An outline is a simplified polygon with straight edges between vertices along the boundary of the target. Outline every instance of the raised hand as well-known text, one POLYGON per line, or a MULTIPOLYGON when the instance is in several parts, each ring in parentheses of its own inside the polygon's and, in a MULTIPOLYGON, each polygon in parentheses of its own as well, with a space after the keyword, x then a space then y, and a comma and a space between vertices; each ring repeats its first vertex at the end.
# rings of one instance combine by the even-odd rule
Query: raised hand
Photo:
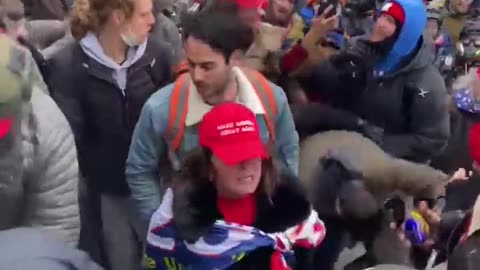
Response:
POLYGON ((469 179, 473 174, 473 172, 471 171, 467 172, 464 168, 459 168, 451 177, 449 182, 464 181, 469 179))
POLYGON ((311 28, 305 36, 303 40, 303 44, 309 46, 315 45, 320 39, 322 37, 329 31, 334 29, 337 27, 338 21, 337 15, 327 17, 328 13, 334 8, 333 5, 329 5, 320 15, 312 20, 311 28))
POLYGON ((329 5, 321 14, 312 20, 311 29, 312 30, 317 32, 323 35, 327 32, 336 28, 338 23, 338 18, 336 14, 332 16, 327 16, 334 7, 333 5, 329 5))

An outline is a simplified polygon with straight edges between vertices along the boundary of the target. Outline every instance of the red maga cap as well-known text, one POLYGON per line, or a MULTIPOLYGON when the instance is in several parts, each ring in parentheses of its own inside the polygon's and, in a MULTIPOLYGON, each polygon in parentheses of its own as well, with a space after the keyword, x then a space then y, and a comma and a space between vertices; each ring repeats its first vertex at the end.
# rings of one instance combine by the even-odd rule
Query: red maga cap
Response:
POLYGON ((215 156, 227 165, 234 165, 247 160, 257 158, 266 158, 267 156, 264 146, 260 137, 255 115, 252 111, 242 105, 234 103, 225 103, 216 106, 205 115, 199 125, 199 144, 211 150, 215 156))

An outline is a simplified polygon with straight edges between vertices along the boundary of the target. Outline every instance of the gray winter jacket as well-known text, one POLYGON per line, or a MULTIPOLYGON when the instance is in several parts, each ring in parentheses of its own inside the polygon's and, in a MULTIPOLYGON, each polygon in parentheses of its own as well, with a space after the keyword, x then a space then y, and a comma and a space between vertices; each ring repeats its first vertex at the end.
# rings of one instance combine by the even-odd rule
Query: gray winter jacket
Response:
POLYGON ((155 24, 150 35, 154 39, 158 41, 167 43, 170 50, 172 63, 174 67, 178 65, 183 58, 183 50, 179 30, 173 21, 163 14, 160 11, 157 15, 155 24))
POLYGON ((49 95, 38 69, 29 51, 6 35, 0 35, 0 91, 7 94, 7 99, 0 100, 0 117, 13 118, 13 123, 6 136, 0 139, 0 230, 10 229, 18 226, 48 228, 62 236, 65 240, 73 245, 77 244, 79 234, 78 191, 78 174, 77 155, 72 132, 64 116, 49 95), (9 96, 19 96, 20 92, 22 99, 10 99, 9 96), (8 108, 15 108, 9 115, 8 108))
POLYGON ((450 135, 450 127, 448 107, 448 97, 444 81, 437 69, 432 63, 432 56, 427 44, 423 43, 417 53, 408 64, 394 73, 386 75, 381 79, 377 81, 377 88, 367 90, 372 90, 370 94, 365 94, 362 98, 362 116, 385 129, 387 134, 384 139, 382 147, 385 151, 397 157, 405 158, 413 161, 424 162, 431 159, 440 153, 444 149, 450 135))
POLYGON ((24 105, 25 111, 21 126, 23 170, 20 177, 8 177, 0 178, 0 230, 13 228, 21 226, 30 227, 36 227, 48 229, 56 233, 72 246, 76 245, 79 238, 80 226, 78 204, 78 180, 79 176, 76 150, 73 135, 69 125, 63 114, 47 93, 37 88, 33 91, 30 103, 24 105))
POLYGON ((33 93, 31 101, 32 107, 31 113, 25 120, 23 131, 24 167, 27 174, 24 178, 24 194, 26 202, 22 225, 49 228, 63 235, 66 241, 75 246, 78 242, 80 230, 78 203, 78 185, 79 173, 76 149, 73 134, 65 117, 53 100, 49 95, 41 91, 37 91, 33 93))
POLYGON ((16 229, 0 232, 0 270, 24 270, 28 269, 43 270, 103 270, 89 258, 87 254, 82 251, 66 246, 63 242, 58 240, 54 235, 39 229, 23 228, 16 229))
MULTIPOLYGON (((334 56, 314 67, 307 81, 307 88, 317 89, 323 100, 327 100, 335 107, 347 110, 353 113, 385 131, 381 144, 382 149, 394 156, 417 162, 426 162, 437 156, 445 147, 450 134, 448 105, 448 97, 444 81, 438 70, 432 63, 433 56, 429 47, 422 40, 416 52, 408 59, 407 63, 394 72, 373 78, 370 64, 375 61, 375 56, 369 53, 347 52, 334 56)), ((352 43, 353 47, 357 49, 362 47, 359 38, 356 43, 352 43)))

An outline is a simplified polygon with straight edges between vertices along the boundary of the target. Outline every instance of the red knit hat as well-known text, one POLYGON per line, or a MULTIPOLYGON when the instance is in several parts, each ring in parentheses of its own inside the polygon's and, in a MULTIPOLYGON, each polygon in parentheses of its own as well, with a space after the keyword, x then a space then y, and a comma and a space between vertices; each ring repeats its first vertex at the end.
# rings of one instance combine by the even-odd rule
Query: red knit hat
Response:
POLYGON ((390 1, 386 3, 382 6, 381 13, 384 13, 389 15, 395 19, 402 26, 405 20, 405 14, 403 8, 398 3, 393 1, 390 1))
POLYGON ((469 149, 472 160, 476 162, 476 163, 480 165, 480 123, 479 123, 472 125, 470 128, 468 142, 469 149))

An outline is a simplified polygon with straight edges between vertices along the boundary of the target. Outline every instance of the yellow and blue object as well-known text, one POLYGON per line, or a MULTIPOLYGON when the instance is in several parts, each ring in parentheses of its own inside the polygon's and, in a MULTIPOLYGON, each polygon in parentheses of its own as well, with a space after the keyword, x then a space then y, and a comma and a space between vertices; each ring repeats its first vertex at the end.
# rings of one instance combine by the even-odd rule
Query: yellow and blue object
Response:
POLYGON ((415 210, 410 212, 410 217, 405 222, 405 231, 406 237, 410 240, 413 245, 419 245, 423 244, 426 240, 430 232, 430 226, 419 212, 415 210))

